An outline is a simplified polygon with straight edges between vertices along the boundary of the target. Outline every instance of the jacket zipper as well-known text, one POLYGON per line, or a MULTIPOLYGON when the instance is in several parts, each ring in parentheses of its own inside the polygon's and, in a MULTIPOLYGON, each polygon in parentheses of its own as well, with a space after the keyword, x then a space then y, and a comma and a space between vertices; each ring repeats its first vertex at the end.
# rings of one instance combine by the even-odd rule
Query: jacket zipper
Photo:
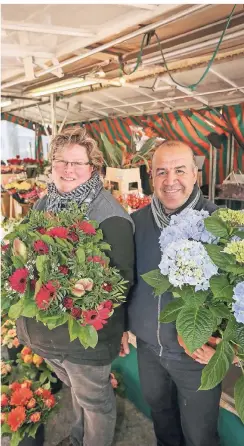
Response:
POLYGON ((163 348, 163 347, 160 340, 160 323, 159 319, 161 310, 161 294, 158 299, 158 320, 157 333, 157 337, 158 343, 160 347, 160 351, 159 356, 162 356, 163 348))

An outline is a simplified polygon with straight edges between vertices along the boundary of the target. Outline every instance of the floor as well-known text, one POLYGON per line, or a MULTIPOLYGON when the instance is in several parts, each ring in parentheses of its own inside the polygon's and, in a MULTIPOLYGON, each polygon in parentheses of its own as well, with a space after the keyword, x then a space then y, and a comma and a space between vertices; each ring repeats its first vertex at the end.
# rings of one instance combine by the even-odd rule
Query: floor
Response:
MULTIPOLYGON (((117 421, 114 441, 112 446, 153 446, 156 444, 151 421, 138 411, 132 403, 126 399, 117 396, 117 421)), ((60 397, 60 406, 59 410, 46 425, 45 432, 45 441, 44 446, 57 446, 61 441, 63 446, 69 446, 69 441, 63 441, 69 434, 72 423, 72 409, 70 392, 68 388, 64 387, 59 393, 60 397)), ((9 439, 5 437, 2 441, 2 446, 9 446, 10 443, 9 439)))

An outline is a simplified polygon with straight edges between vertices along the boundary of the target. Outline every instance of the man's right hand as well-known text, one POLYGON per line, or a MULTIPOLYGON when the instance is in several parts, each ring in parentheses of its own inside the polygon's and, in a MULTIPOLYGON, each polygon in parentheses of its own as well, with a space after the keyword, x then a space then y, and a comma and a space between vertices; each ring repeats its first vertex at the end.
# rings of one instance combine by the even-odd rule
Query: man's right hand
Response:
POLYGON ((128 332, 124 332, 121 341, 121 346, 119 356, 124 357, 128 354, 130 353, 129 345, 128 338, 129 340, 129 336, 128 332))

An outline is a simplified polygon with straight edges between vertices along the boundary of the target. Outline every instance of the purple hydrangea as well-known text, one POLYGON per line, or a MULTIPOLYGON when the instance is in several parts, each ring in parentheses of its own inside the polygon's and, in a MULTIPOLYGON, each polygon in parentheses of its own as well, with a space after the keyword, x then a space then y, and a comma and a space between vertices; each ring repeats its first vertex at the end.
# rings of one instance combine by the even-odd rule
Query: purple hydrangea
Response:
POLYGON ((209 213, 203 210, 199 211, 191 209, 184 209, 180 214, 171 216, 170 222, 169 226, 163 229, 159 239, 160 245, 162 252, 170 243, 178 241, 184 239, 189 239, 197 241, 204 243, 217 243, 218 239, 206 230, 204 223, 205 218, 209 217, 209 213))
POLYGON ((239 283, 234 287, 234 293, 233 298, 236 302, 232 304, 232 309, 234 312, 235 320, 236 318, 237 322, 244 323, 244 281, 243 281, 239 283))

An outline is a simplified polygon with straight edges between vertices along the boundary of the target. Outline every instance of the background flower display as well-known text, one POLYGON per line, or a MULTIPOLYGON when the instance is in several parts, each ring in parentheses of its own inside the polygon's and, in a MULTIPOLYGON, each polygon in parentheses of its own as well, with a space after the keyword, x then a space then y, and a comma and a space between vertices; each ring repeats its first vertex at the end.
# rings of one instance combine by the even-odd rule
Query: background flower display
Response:
POLYGON ((84 219, 85 208, 79 209, 77 205, 73 205, 67 210, 62 211, 57 215, 32 210, 25 222, 19 223, 14 227, 13 231, 5 235, 2 259, 2 311, 7 312, 11 318, 16 319, 21 315, 34 318, 44 323, 50 330, 67 322, 71 341, 78 338, 84 348, 96 346, 98 339, 98 331, 102 329, 112 315, 116 307, 124 301, 124 292, 127 284, 122 278, 116 268, 109 266, 109 259, 105 254, 110 250, 110 246, 103 241, 103 234, 97 222, 84 219))
POLYGON ((56 399, 49 389, 47 389, 38 382, 33 383, 31 380, 19 380, 7 385, 2 385, 1 404, 1 429, 2 435, 7 435, 11 437, 10 446, 17 446, 25 436, 30 436, 34 438, 37 430, 41 424, 45 423, 51 414, 57 406, 56 399))
POLYGON ((135 210, 140 209, 147 205, 151 203, 151 197, 147 196, 141 196, 138 194, 129 193, 131 194, 121 195, 117 196, 116 198, 119 202, 128 212, 132 212, 135 210))
POLYGON ((143 279, 154 288, 155 295, 160 295, 167 291, 172 292, 174 299, 161 311, 160 322, 165 323, 175 322, 177 331, 181 339, 180 343, 185 345, 191 356, 195 350, 212 339, 213 334, 219 337, 215 353, 203 370, 202 374, 200 390, 207 390, 213 388, 223 380, 233 361, 238 362, 243 373, 235 384, 234 392, 236 409, 242 421, 244 422, 244 277, 244 212, 225 209, 220 209, 209 216, 207 212, 188 209, 171 219, 169 226, 162 230, 160 238, 160 246, 162 253, 161 261, 158 269, 142 275, 143 279))
POLYGON ((19 347, 20 343, 17 337, 15 321, 8 319, 1 325, 1 345, 6 347, 10 349, 19 347))
POLYGON ((46 184, 37 180, 33 182, 34 181, 27 180, 23 181, 19 181, 15 180, 5 184, 5 190, 11 195, 13 195, 16 200, 21 203, 33 203, 40 198, 47 188, 46 184))

